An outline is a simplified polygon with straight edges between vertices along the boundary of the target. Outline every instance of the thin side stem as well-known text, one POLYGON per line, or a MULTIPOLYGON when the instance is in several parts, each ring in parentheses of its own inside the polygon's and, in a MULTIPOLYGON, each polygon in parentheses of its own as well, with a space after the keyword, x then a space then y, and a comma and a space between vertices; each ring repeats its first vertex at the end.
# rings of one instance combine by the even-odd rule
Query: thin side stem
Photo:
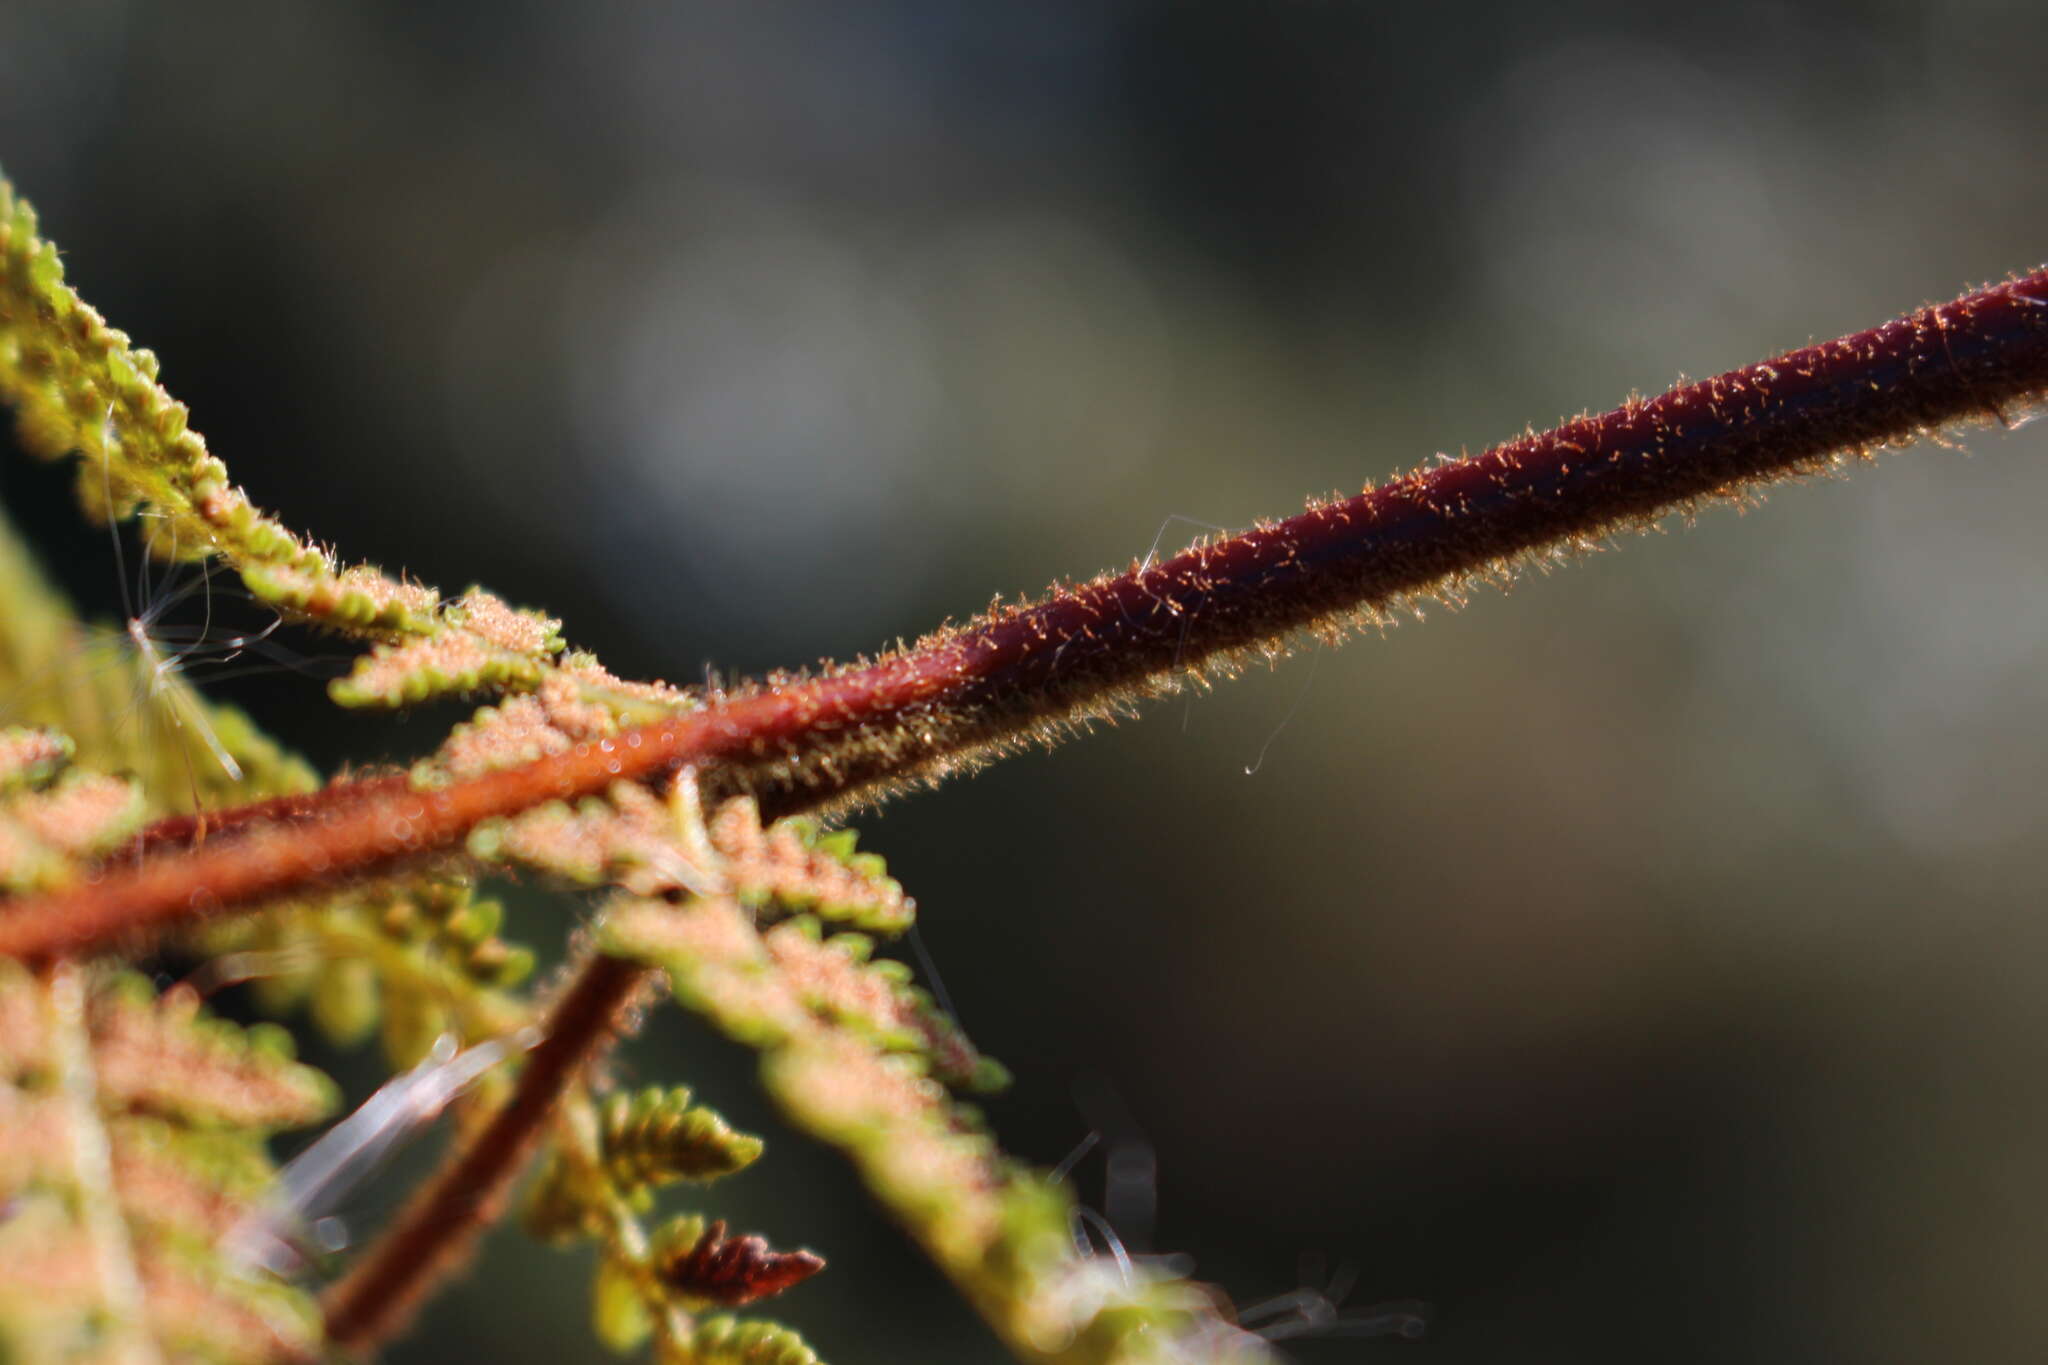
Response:
POLYGON ((344 1351, 366 1353, 404 1329, 432 1291, 465 1264, 480 1235, 503 1214, 512 1187, 532 1154, 562 1094, 581 1078, 617 1037, 623 1017, 632 1009, 653 975, 650 968, 600 954, 590 957, 548 1014, 543 1040, 531 1050, 512 1095, 467 1145, 415 1194, 368 1252, 322 1298, 328 1342, 344 1351))
POLYGON ((2048 269, 1829 342, 1814 345, 1425 470, 1122 574, 1055 589, 1037 603, 1003 606, 872 663, 805 678, 777 676, 724 703, 438 790, 385 791, 358 801, 344 785, 316 795, 327 814, 282 825, 227 813, 213 818, 239 834, 118 868, 70 891, 18 900, 0 916, 0 954, 36 958, 96 951, 127 932, 163 928, 386 870, 451 848, 481 821, 602 791, 615 780, 655 781, 687 763, 701 768, 711 789, 753 789, 771 812, 793 805, 845 804, 866 792, 933 778, 1027 740, 1049 738, 1252 653, 1280 653, 1301 630, 1332 631, 1424 595, 1456 595, 1474 580, 1505 578, 1522 557, 1572 548, 1712 498, 1728 498, 1965 420, 2004 420, 2048 393, 2048 269))

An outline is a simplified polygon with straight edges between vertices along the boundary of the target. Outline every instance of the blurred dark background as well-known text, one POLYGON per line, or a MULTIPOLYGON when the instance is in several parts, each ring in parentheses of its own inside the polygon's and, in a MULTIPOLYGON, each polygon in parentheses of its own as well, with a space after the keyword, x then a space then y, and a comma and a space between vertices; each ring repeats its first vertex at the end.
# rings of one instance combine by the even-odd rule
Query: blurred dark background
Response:
MULTIPOLYGON (((1991 3, 1672 6, 1221 3, 223 4, 0 2, 0 166, 39 207, 83 294, 163 358, 165 381, 258 501, 351 555, 550 608, 620 673, 678 679, 842 656, 1147 552, 1169 515, 1232 527, 1433 457, 1859 326, 2043 258, 2046 9, 1991 3)), ((968 1030, 1018 1074, 993 1114, 1012 1149, 1049 1165, 1086 1132, 1076 1081, 1110 1085, 1157 1149, 1161 1244, 1245 1301, 1293 1287, 1304 1252, 1357 1266, 1360 1298, 1425 1297, 1439 1319, 1422 1344, 1300 1343, 1298 1360, 2038 1360, 2048 1348, 2043 875, 2048 464, 2038 430, 1971 435, 1635 544, 1337 652, 1326 651, 860 821, 925 908, 925 936, 968 1030)), ((705 1202, 749 1229, 822 1250, 832 1269, 773 1308, 837 1364, 1002 1358, 829 1154, 793 1136, 705 1202)), ((587 1263, 505 1235, 393 1358, 586 1359, 587 1263)), ((232 695, 323 762, 413 755, 453 717, 333 721, 315 683, 286 678, 232 695)), ((750 1087, 751 1061, 671 1010, 627 1054, 631 1075, 693 1081, 737 1120, 779 1132, 750 1087)), ((108 551, 62 507, 62 480, 10 458, 4 495, 88 601, 113 600, 108 551)), ((558 900, 523 921, 558 942, 558 900)))

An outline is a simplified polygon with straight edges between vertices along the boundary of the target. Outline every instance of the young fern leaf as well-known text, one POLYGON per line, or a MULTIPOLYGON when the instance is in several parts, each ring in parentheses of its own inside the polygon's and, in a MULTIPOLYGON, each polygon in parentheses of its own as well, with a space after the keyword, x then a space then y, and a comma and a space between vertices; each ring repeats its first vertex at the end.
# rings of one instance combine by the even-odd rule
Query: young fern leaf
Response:
POLYGON ((245 583, 265 601, 336 628, 380 636, 419 629, 434 616, 435 594, 389 581, 371 571, 343 574, 321 553, 251 506, 187 422, 187 411, 157 384, 158 359, 107 324, 65 284, 57 250, 38 236, 34 211, 0 178, 0 381, 15 407, 21 443, 32 453, 51 460, 81 452, 80 500, 108 519, 145 503, 174 529, 176 541, 194 553, 220 553, 242 570, 245 583))
POLYGON ((1258 1343, 1221 1320, 1213 1301, 1185 1281, 1152 1272, 1117 1274, 1103 1258, 1079 1253, 1068 1231, 1072 1205, 1063 1191, 1003 1158, 973 1112, 958 1105, 933 1075, 933 1052, 885 1052, 866 1028, 819 1011, 810 977, 787 972, 745 912, 729 898, 685 904, 623 900, 608 909, 601 932, 606 947, 662 964, 679 998, 731 1036, 762 1051, 764 1085, 796 1124, 847 1153, 877 1198, 902 1222, 1019 1356, 1027 1360, 1100 1363, 1176 1359, 1267 1359, 1258 1343))
POLYGON ((79 862, 111 851, 139 827, 145 810, 145 798, 137 784, 69 767, 75 747, 65 736, 51 730, 11 727, 0 731, 0 890, 20 891, 65 884, 79 862))
POLYGON ((619 1091, 604 1097, 599 1106, 599 1131, 603 1163, 616 1189, 638 1202, 651 1203, 651 1191, 675 1181, 707 1181, 738 1173, 758 1159, 764 1146, 759 1138, 734 1130, 717 1112, 692 1103, 689 1088, 654 1086, 631 1095, 619 1091))
POLYGON ((724 875, 737 899, 763 919, 807 912, 822 921, 890 937, 909 929, 916 909, 887 870, 881 855, 858 852, 856 831, 844 828, 827 832, 813 821, 792 817, 764 827, 757 802, 741 796, 724 803, 706 825, 705 838, 722 862, 724 875))
POLYGON ((49 727, 64 734, 82 766, 132 777, 142 791, 150 816, 190 810, 195 800, 208 809, 313 790, 319 783, 311 768, 260 733, 239 710, 206 701, 178 669, 149 667, 128 631, 86 626, 39 573, 13 527, 0 514, 0 597, 9 607, 0 617, 0 725, 49 727), (209 756, 196 762, 191 740, 171 724, 148 723, 151 709, 207 731, 239 770, 234 776, 209 756))
MULTIPOLYGON (((206 805, 268 797, 286 803, 320 785, 313 769, 256 731, 238 711, 211 703, 175 671, 161 675, 154 684, 213 732, 237 762, 237 779, 212 763, 194 763, 187 741, 172 731, 135 723, 129 686, 135 652, 122 632, 88 632, 42 579, 4 519, 0 520, 0 646, 0 697, 8 698, 6 719, 56 725, 64 731, 13 726, 0 732, 0 888, 20 891, 69 883, 83 858, 126 853, 144 818, 185 808, 195 794, 206 805), (88 766, 131 774, 121 780, 81 771, 88 766), (122 666, 110 672, 98 665, 111 653, 122 666)), ((395 1067, 415 1063, 445 1026, 471 1041, 508 1034, 527 1023, 528 1008, 504 993, 531 972, 534 954, 497 936, 502 907, 476 897, 468 880, 418 878, 402 887, 324 896, 264 918, 213 925, 195 937, 196 950, 221 962, 210 973, 218 983, 253 978, 266 1005, 279 1012, 309 994, 322 1029, 337 1043, 355 1042, 384 1021, 395 1067)), ((199 825, 160 820, 134 852, 139 858, 149 842, 187 838, 199 825)), ((205 818, 216 838, 228 831, 208 813, 205 818)))
POLYGON ((845 904, 851 884, 888 891, 889 922, 900 931, 914 910, 873 858, 854 852, 852 839, 821 838, 807 828, 761 830, 750 800, 728 802, 707 824, 695 817, 695 785, 687 771, 672 790, 670 836, 693 857, 693 880, 658 896, 622 894, 607 905, 598 928, 603 951, 662 967, 678 999, 735 1039, 761 1050, 764 1085, 795 1123, 847 1153, 880 1201, 907 1227, 1010 1345, 1026 1359, 1079 1363, 1166 1359, 1169 1348, 1189 1359, 1260 1356, 1254 1339, 1228 1328, 1207 1298, 1172 1277, 1132 1274, 1108 1281, 1067 1235, 1071 1204, 1043 1178, 1003 1158, 974 1112, 955 1101, 948 1086, 991 1090, 1005 1079, 908 981, 901 964, 870 959, 871 939, 856 932, 831 933, 811 915, 785 918, 794 904, 818 905, 828 898, 798 881, 776 880, 777 893, 743 898, 740 886, 760 886, 761 850, 775 844, 803 854, 775 861, 782 874, 805 865, 845 904))
POLYGON ((337 567, 331 557, 250 504, 187 421, 187 411, 157 383, 158 358, 111 327, 66 285, 57 249, 39 236, 34 210, 0 177, 0 390, 14 407, 21 444, 31 453, 52 460, 80 454, 78 497, 102 520, 111 521, 145 507, 166 526, 165 541, 190 558, 218 556, 234 567, 254 596, 289 617, 403 650, 397 642, 415 638, 431 657, 391 668, 372 660, 333 687, 336 698, 354 704, 402 704, 485 685, 533 686, 561 643, 556 623, 536 613, 514 611, 478 589, 447 604, 433 588, 391 577, 371 566, 337 567))
POLYGON ((224 1362, 265 1362, 316 1357, 320 1346, 319 1318, 309 1298, 266 1277, 246 1277, 225 1253, 227 1231, 261 1203, 275 1175, 261 1144, 270 1131, 309 1123, 332 1109, 334 1091, 323 1075, 290 1059, 289 1039, 270 1028, 247 1032, 204 1016, 190 996, 159 997, 143 982, 68 963, 35 977, 14 963, 0 963, 0 1314, 0 1355, 23 1362, 72 1360, 85 1350, 131 1361, 196 1355, 224 1362))
POLYGON ((23 789, 41 787, 68 765, 75 751, 75 746, 66 735, 51 730, 11 726, 0 730, 0 792, 9 793, 23 789))
POLYGON ((729 1237, 723 1219, 707 1223, 695 1216, 677 1219, 660 1229, 652 1240, 649 1260, 660 1282, 687 1302, 732 1307, 748 1304, 783 1292, 825 1268, 823 1259, 808 1251, 780 1252, 771 1248, 765 1239, 756 1235, 729 1237))
MULTIPOLYGON (((750 1165, 762 1150, 760 1140, 734 1131, 715 1112, 690 1104, 688 1090, 651 1088, 634 1097, 615 1093, 594 1104, 580 1088, 566 1097, 543 1169, 528 1195, 525 1222, 530 1233, 558 1245, 594 1239, 601 1251, 592 1287, 593 1324, 599 1339, 614 1351, 630 1351, 653 1336, 659 1359, 689 1365, 720 1358, 719 1343, 731 1344, 725 1331, 708 1338, 697 1313, 711 1305, 733 1306, 784 1290, 824 1265, 809 1253, 773 1254, 759 1238, 738 1238, 727 1251, 721 1223, 708 1233, 702 1218, 683 1214, 650 1233, 638 1218, 652 1208, 654 1187, 678 1180, 701 1182, 723 1178, 750 1165)), ((763 1359, 817 1360, 798 1336, 769 1323, 746 1339, 781 1353, 763 1359)))
POLYGON ((551 1154, 529 1192, 525 1220, 531 1234, 557 1244, 605 1234, 607 1204, 615 1201, 635 1215, 652 1210, 655 1190, 676 1182, 706 1183, 738 1173, 759 1158, 764 1146, 759 1138, 736 1131, 716 1111, 692 1103, 689 1088, 652 1086, 634 1094, 615 1092, 604 1096, 595 1106, 594 1143, 587 1141, 573 1152, 558 1149, 551 1154))
POLYGON ((535 612, 516 610, 480 588, 472 587, 464 597, 446 607, 431 632, 394 644, 380 644, 329 690, 336 701, 344 706, 412 706, 438 697, 483 691, 526 691, 538 686, 564 644, 558 621, 535 612))
POLYGON ((820 1359, 797 1333, 769 1322, 741 1320, 727 1315, 700 1320, 687 1340, 673 1345, 658 1343, 655 1358, 658 1365, 821 1365, 820 1359))
POLYGON ((711 1305, 739 1306, 785 1291, 823 1268, 824 1260, 807 1251, 777 1252, 758 1236, 726 1237, 726 1224, 687 1214, 665 1224, 648 1237, 644 1253, 627 1253, 614 1244, 601 1258, 592 1285, 593 1325, 599 1340, 618 1353, 632 1352, 652 1336, 657 1340, 656 1359, 680 1365, 705 1365, 723 1359, 803 1361, 815 1365, 819 1358, 797 1334, 769 1322, 741 1322, 730 1317, 701 1321, 692 1314, 711 1305))
MULTIPOLYGON (((721 1358, 706 1342, 726 1339, 723 1331, 705 1339, 703 1309, 745 1304, 783 1292, 824 1267, 823 1259, 808 1252, 775 1252, 759 1237, 726 1238, 723 1222, 707 1224, 701 1216, 681 1214, 648 1233, 635 1216, 649 1206, 648 1186, 633 1173, 624 1181, 614 1180, 615 1167, 587 1145, 589 1108, 578 1104, 574 1123, 579 1135, 559 1142, 530 1198, 526 1218, 528 1230, 559 1245, 588 1237, 599 1242, 601 1253, 592 1286, 593 1324, 599 1339, 616 1352, 631 1351, 653 1336, 659 1359, 690 1365, 721 1358)), ((799 1359, 816 1362, 817 1357, 796 1333, 762 1321, 756 1336, 799 1359)), ((718 1172, 707 1172, 692 1179, 717 1178, 718 1172)))
POLYGON ((531 1021, 531 1006, 511 992, 533 971, 534 951, 505 941, 498 933, 504 911, 499 901, 479 897, 469 878, 423 878, 332 897, 323 903, 286 907, 261 918, 223 922, 198 935, 198 946, 228 971, 252 978, 260 1005, 278 1015, 304 1003, 321 1032, 338 1046, 355 1046, 384 1023, 387 1056, 396 1069, 414 1065, 443 1031, 468 1043, 511 1034, 531 1021))

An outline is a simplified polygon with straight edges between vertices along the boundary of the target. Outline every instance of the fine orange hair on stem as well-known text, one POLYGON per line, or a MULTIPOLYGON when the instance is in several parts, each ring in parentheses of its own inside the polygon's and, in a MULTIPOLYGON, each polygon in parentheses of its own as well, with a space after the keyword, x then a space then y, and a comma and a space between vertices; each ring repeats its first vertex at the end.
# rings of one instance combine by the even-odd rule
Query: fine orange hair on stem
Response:
POLYGON ((428 790, 387 778, 340 784, 284 805, 217 813, 201 846, 156 837, 150 854, 63 891, 15 900, 0 915, 0 955, 37 959, 94 951, 126 935, 184 924, 442 855, 483 821, 696 767, 710 792, 753 791, 770 814, 849 805, 909 783, 933 780, 1024 742, 1047 741, 1207 671, 1282 652, 1304 631, 1334 636, 1421 597, 1455 597, 1474 582, 1504 581, 1527 556, 1563 552, 1708 500, 1744 498, 1756 488, 1968 420, 2007 420, 2048 393, 2048 270, 2039 270, 1881 324, 1591 415, 1195 547, 1171 559, 1054 590, 1035 602, 1005 605, 877 660, 808 676, 772 675, 708 706, 524 764, 428 790))
MULTIPOLYGON (((1504 578, 1517 556, 1637 525, 1705 498, 1739 498, 1761 480, 1788 477, 1972 416, 2000 420, 2042 396, 2048 369, 2048 271, 1937 308, 1520 440, 1177 556, 1002 610, 876 664, 815 680, 777 680, 684 726, 670 721, 556 765, 558 783, 597 760, 611 779, 616 754, 643 756, 633 776, 667 771, 649 755, 696 742, 726 760, 728 784, 753 786, 778 811, 847 800, 865 788, 932 775, 1025 736, 1049 739, 1066 727, 1249 651, 1280 648, 1299 629, 1336 630, 1353 617, 1385 612, 1404 595, 1453 593, 1472 578, 1504 578), (906 717, 925 728, 905 737, 906 717)), ((441 1167, 425 1190, 324 1304, 331 1338, 366 1345, 385 1336, 462 1258, 481 1221, 444 1216, 448 1208, 500 1208, 548 1109, 540 1100, 547 1086, 567 1088, 573 1068, 522 1076, 519 1096, 441 1167), (363 1306, 403 1285, 398 1315, 366 1315, 363 1306)), ((599 955, 582 966, 553 1022, 552 1051, 566 1058, 589 1054, 643 982, 642 969, 599 955)))

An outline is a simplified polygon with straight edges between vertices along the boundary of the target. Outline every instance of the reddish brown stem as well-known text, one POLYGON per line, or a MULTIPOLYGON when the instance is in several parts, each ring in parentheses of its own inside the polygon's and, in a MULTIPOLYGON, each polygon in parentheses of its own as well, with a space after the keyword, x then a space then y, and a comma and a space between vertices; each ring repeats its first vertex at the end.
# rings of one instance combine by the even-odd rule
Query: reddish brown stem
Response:
POLYGON ((1503 572, 1521 554, 1644 524, 1664 512, 1821 467, 1840 452, 1862 452, 1968 418, 2000 419, 2048 391, 2048 269, 1883 324, 1568 423, 1188 551, 1171 560, 1054 591, 1036 604, 1005 607, 872 664, 805 679, 778 678, 727 702, 525 765, 431 791, 390 792, 357 801, 344 786, 319 794, 331 814, 283 826, 248 820, 239 835, 116 869, 69 891, 16 901, 0 919, 0 954, 35 958, 96 950, 126 932, 163 927, 379 871, 451 847, 483 820, 699 764, 715 786, 749 786, 781 804, 831 802, 858 790, 936 773, 975 755, 1111 709, 1216 660, 1276 646, 1291 633, 1503 572))
POLYGON ((224 811, 170 815, 147 825, 123 853, 154 853, 167 848, 191 848, 209 838, 222 838, 250 825, 282 825, 319 819, 342 805, 403 793, 410 785, 404 772, 343 782, 326 789, 266 798, 224 811))
POLYGON ((531 1051, 510 1098, 451 1162, 408 1202, 374 1246, 322 1299, 329 1342, 344 1351, 365 1353, 403 1329, 435 1287, 465 1263, 480 1234, 503 1213, 509 1194, 561 1096, 608 1047, 651 974, 648 968, 599 954, 589 960, 548 1014, 543 1040, 531 1051))

